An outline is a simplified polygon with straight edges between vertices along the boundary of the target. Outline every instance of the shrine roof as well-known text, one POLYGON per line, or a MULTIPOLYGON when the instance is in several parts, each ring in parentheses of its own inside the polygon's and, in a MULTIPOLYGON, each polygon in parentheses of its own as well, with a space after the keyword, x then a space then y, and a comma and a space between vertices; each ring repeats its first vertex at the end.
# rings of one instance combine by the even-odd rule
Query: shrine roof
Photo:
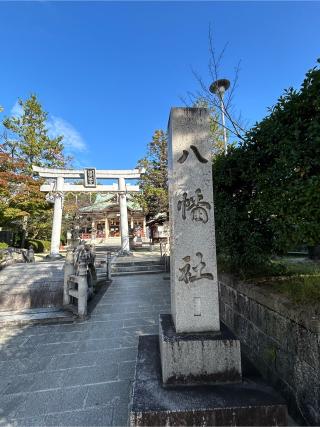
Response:
MULTIPOLYGON (((82 212, 100 212, 105 211, 112 208, 119 207, 119 203, 116 194, 112 193, 106 193, 104 194, 97 194, 96 198, 93 204, 89 206, 84 207, 79 210, 82 212)), ((129 210, 134 211, 142 211, 142 209, 138 203, 135 199, 131 194, 127 194, 127 205, 129 210)))

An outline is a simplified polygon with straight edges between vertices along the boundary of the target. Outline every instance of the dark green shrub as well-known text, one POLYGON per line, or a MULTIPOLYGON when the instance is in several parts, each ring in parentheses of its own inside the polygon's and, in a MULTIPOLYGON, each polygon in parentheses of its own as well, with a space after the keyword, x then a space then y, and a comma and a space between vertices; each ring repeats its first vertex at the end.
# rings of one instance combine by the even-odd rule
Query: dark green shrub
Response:
POLYGON ((42 240, 32 239, 26 241, 25 247, 28 248, 29 248, 31 244, 33 248, 35 253, 41 253, 50 251, 51 242, 47 240, 42 240))
POLYGON ((27 248, 27 249, 31 246, 32 246, 35 253, 38 253, 43 252, 43 247, 40 240, 33 239, 31 240, 27 240, 25 243, 25 248, 27 248))
POLYGON ((246 134, 245 139, 238 147, 231 148, 226 156, 218 156, 213 162, 213 175, 218 253, 223 254, 223 259, 228 261, 230 268, 239 271, 253 270, 267 264, 273 254, 282 254, 302 242, 312 245, 318 244, 320 237, 320 68, 315 68, 308 72, 300 90, 296 91, 292 89, 287 90, 265 119, 258 123, 246 134))

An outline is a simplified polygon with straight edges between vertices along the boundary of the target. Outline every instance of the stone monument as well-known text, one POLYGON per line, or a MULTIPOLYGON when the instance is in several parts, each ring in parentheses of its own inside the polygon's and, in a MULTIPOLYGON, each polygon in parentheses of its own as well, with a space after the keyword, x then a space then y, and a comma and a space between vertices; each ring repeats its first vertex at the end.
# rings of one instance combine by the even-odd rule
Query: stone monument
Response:
POLYGON ((211 145, 209 136, 210 118, 208 110, 196 108, 183 109, 172 109, 169 124, 168 164, 171 241, 171 296, 172 316, 162 315, 160 319, 160 345, 163 383, 211 382, 215 380, 226 382, 241 381, 241 368, 240 341, 231 339, 223 339, 220 334, 218 282, 217 277, 212 174, 211 145))
POLYGON ((130 420, 131 425, 287 425, 287 411, 283 400, 265 384, 242 379, 242 369, 240 343, 219 321, 219 295, 216 260, 211 148, 210 143, 210 121, 209 110, 202 108, 172 108, 169 121, 168 164, 171 240, 171 314, 161 314, 159 321, 159 336, 148 336, 140 337, 130 420))

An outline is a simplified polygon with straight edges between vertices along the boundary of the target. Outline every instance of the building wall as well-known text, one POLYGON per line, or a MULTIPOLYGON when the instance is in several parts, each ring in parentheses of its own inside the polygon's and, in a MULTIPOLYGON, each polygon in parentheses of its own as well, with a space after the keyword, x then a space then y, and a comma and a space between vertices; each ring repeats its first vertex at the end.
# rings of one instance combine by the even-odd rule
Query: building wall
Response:
POLYGON ((319 320, 314 319, 310 312, 299 311, 286 300, 280 300, 278 296, 264 293, 258 286, 238 282, 226 275, 221 275, 219 279, 221 320, 236 334, 241 341, 242 349, 261 373, 287 399, 289 411, 300 422, 306 425, 320 425, 320 339, 319 320))
MULTIPOLYGON (((92 223, 91 227, 87 227, 86 229, 82 229, 81 238, 86 240, 90 240, 92 236, 91 231, 93 227, 96 229, 96 238, 107 238, 111 236, 120 236, 120 211, 114 211, 107 213, 103 217, 100 213, 98 218, 92 213, 92 223)), ((128 212, 128 222, 129 232, 135 227, 139 225, 142 231, 141 232, 142 236, 145 236, 145 216, 139 212, 128 212)))

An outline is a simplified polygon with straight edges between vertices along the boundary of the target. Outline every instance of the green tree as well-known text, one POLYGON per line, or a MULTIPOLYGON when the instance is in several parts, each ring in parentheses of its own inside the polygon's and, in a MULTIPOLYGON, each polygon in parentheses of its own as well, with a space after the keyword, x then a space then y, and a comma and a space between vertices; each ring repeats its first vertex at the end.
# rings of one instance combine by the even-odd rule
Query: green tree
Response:
POLYGON ((158 213, 168 211, 168 191, 167 156, 167 134, 162 130, 156 130, 153 135, 152 140, 147 147, 147 155, 138 162, 138 168, 145 168, 145 172, 140 178, 139 183, 142 193, 136 196, 138 202, 149 217, 153 216, 158 213))
MULTIPOLYGON (((138 168, 145 168, 145 173, 141 177, 139 183, 142 193, 136 196, 138 202, 150 218, 158 213, 168 212, 168 174, 167 165, 168 161, 167 142, 167 134, 162 130, 156 130, 153 135, 152 140, 147 146, 147 155, 138 162, 138 168)), ((214 108, 211 108, 211 120, 210 124, 212 148, 212 158, 224 152, 223 132, 221 127, 215 118, 218 114, 214 108)), ((199 99, 194 106, 196 108, 207 108, 207 101, 199 99)))
POLYGON ((0 203, 1 207, 0 222, 2 226, 6 226, 22 233, 22 247, 27 234, 32 238, 48 238, 49 234, 51 217, 50 213, 51 205, 46 202, 44 194, 39 189, 42 180, 32 175, 32 165, 47 167, 62 167, 68 162, 63 153, 62 136, 50 139, 46 125, 47 114, 43 109, 35 94, 31 95, 26 101, 18 100, 21 110, 21 116, 6 117, 3 121, 3 126, 5 130, 0 146, 0 203))
POLYGON ((43 109, 36 95, 32 94, 26 101, 19 99, 18 103, 21 108, 22 114, 18 116, 7 117, 3 121, 3 125, 6 132, 3 138, 3 149, 14 158, 18 158, 19 160, 24 162, 24 172, 32 176, 32 165, 46 167, 61 167, 65 166, 67 160, 63 154, 63 143, 62 145, 63 135, 51 139, 48 135, 48 131, 46 123, 48 115, 43 109))

